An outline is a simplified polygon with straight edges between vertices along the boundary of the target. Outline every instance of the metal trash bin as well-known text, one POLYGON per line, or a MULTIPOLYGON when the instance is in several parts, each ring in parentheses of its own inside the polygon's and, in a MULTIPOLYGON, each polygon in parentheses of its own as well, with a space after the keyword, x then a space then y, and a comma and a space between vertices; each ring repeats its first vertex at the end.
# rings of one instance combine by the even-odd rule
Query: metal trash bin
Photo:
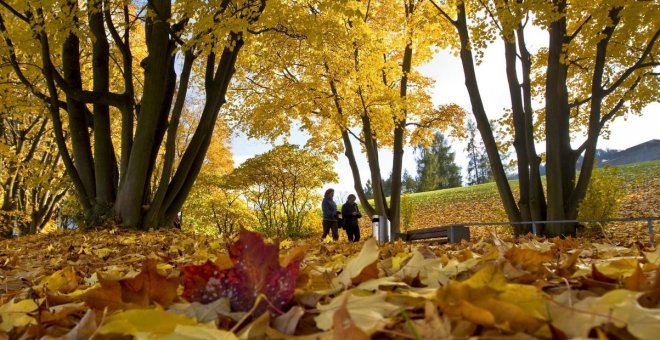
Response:
POLYGON ((391 241, 391 232, 389 222, 386 216, 378 215, 372 215, 372 234, 377 243, 382 244, 386 243, 391 241))

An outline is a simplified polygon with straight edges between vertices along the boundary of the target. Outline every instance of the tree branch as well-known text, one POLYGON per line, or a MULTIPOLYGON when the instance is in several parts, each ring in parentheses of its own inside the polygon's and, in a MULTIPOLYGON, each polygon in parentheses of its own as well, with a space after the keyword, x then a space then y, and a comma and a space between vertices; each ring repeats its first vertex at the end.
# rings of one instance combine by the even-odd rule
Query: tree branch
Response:
POLYGON ((653 66, 657 65, 657 63, 644 63, 644 61, 651 53, 657 40, 660 35, 660 29, 655 32, 655 33, 647 45, 644 51, 635 64, 629 68, 608 88, 604 89, 603 94, 605 97, 611 93, 619 87, 635 70, 646 67, 653 66))
POLYGON ((29 21, 28 17, 22 14, 15 9, 10 5, 3 0, 0 0, 0 5, 6 8, 7 9, 13 14, 23 21, 27 23, 29 23, 29 21))
POLYGON ((458 25, 458 21, 453 19, 439 6, 438 6, 434 0, 429 0, 432 5, 438 10, 443 17, 453 25, 456 26, 458 25))

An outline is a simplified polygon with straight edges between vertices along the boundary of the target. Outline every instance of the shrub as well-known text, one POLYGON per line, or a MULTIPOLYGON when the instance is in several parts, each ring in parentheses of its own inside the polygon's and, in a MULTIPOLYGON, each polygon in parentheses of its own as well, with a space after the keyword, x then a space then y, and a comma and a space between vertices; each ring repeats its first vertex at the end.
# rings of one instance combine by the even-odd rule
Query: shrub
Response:
MULTIPOLYGON (((603 169, 595 170, 594 171, 585 196, 579 206, 578 215, 579 219, 605 219, 614 217, 618 210, 623 194, 623 182, 617 168, 606 165, 603 169)), ((586 223, 586 226, 592 228, 599 223, 586 223)), ((600 224, 605 225, 606 223, 600 224)))
POLYGON ((413 219, 415 212, 415 206, 409 194, 404 194, 401 198, 401 215, 403 231, 405 232, 409 230, 410 226, 412 225, 413 219))

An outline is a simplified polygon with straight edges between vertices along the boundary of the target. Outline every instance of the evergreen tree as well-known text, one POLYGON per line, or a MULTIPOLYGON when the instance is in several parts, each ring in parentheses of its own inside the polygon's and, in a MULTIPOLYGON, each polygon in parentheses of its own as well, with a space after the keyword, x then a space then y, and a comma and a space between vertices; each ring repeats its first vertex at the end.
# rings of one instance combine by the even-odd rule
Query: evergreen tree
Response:
POLYGON ((417 161, 418 192, 430 191, 435 190, 461 186, 461 181, 460 168, 455 163, 455 153, 450 151, 450 147, 444 137, 442 133, 437 132, 434 136, 433 142, 428 149, 420 145, 415 149, 419 154, 417 161))
POLYGON ((364 192, 367 199, 372 199, 373 197, 373 189, 372 184, 370 179, 365 183, 364 192))
POLYGON ((415 178, 406 170, 405 169, 402 179, 402 192, 405 193, 412 193, 416 192, 417 186, 417 182, 415 178))
POLYGON ((468 172, 467 183, 469 185, 479 184, 487 182, 492 179, 492 173, 487 155, 483 143, 478 136, 478 132, 474 120, 469 120, 467 125, 468 139, 468 143, 466 150, 469 159, 467 171, 468 172))

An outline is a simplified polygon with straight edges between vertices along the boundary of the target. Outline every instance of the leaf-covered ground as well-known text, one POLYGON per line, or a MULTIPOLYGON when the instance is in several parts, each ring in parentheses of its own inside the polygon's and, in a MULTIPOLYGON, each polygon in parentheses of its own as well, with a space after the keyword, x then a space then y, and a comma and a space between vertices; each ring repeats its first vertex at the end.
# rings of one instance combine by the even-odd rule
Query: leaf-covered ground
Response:
POLYGON ((237 240, 227 241, 169 231, 136 234, 116 230, 88 233, 70 233, 33 236, 0 242, 0 338, 97 339, 131 336, 141 339, 161 338, 176 339, 287 338, 293 336, 315 339, 356 339, 375 338, 426 339, 480 337, 551 338, 599 337, 655 339, 660 332, 660 250, 640 243, 631 243, 624 247, 574 240, 524 238, 516 240, 500 239, 493 235, 472 243, 438 246, 396 243, 379 247, 372 239, 356 244, 283 241, 277 245, 247 231, 237 240))

